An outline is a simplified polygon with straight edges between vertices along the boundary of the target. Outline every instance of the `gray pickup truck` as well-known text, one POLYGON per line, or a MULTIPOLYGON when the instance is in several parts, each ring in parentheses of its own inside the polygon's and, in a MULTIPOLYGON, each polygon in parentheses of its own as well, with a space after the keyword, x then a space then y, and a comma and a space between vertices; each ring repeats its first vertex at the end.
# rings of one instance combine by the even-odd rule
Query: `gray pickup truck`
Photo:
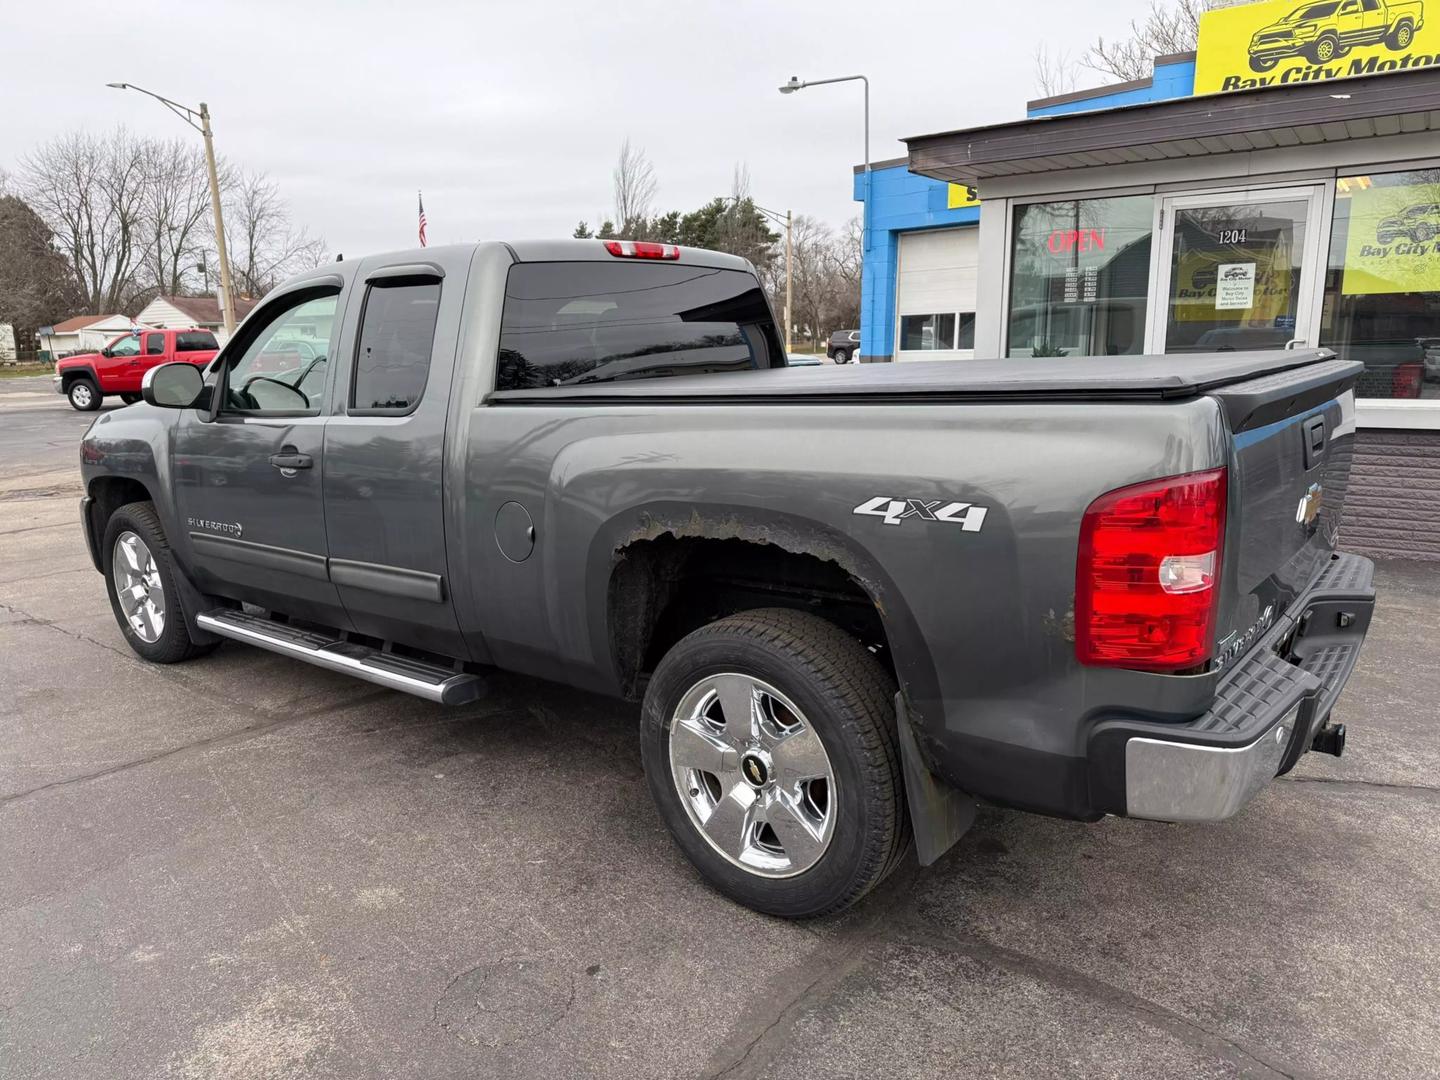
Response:
POLYGON ((1329 714, 1353 667, 1373 610, 1372 564, 1334 550, 1354 440, 1353 384, 1362 367, 1317 350, 1154 357, 1059 358, 787 369, 777 325, 751 266, 731 256, 655 244, 592 240, 441 247, 337 263, 300 276, 267 296, 205 371, 183 363, 153 369, 140 404, 99 416, 82 441, 83 525, 125 639, 146 660, 179 662, 233 639, 446 704, 473 701, 495 667, 640 701, 640 755, 660 815, 699 872, 733 899, 795 918, 839 910, 863 896, 914 846, 930 864, 971 825, 977 799, 1085 821, 1112 814, 1176 821, 1225 819, 1311 748, 1339 753, 1344 733, 1329 714))

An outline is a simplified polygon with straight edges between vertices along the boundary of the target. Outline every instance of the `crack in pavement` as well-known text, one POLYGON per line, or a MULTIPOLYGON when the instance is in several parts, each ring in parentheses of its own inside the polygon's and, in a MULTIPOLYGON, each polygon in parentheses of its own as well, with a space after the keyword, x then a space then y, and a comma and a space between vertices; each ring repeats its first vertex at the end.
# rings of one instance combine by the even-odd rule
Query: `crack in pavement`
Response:
POLYGON ((946 933, 913 912, 901 925, 895 944, 914 944, 958 955, 1009 970, 1074 993, 1087 1000, 1101 1002, 1144 1017, 1190 1047, 1211 1053, 1238 1069, 1243 1076, 1289 1080, 1310 1080, 1292 1065, 1273 1064, 1255 1050, 1157 1002, 1105 980, 1060 963, 967 935, 958 937, 946 933))
MULTIPOLYGON (((186 689, 250 717, 253 722, 237 730, 210 736, 89 773, 53 781, 0 797, 0 808, 49 790, 99 779, 195 750, 202 750, 213 746, 247 741, 254 736, 285 726, 384 698, 392 692, 383 689, 306 709, 281 713, 221 694, 180 673, 159 668, 150 672, 154 676, 178 683, 186 689)), ((139 665, 142 661, 130 653, 38 617, 10 604, 0 602, 0 610, 19 616, 22 621, 107 650, 139 665)))
POLYGON ((1283 777, 1284 781, 1293 783, 1333 785, 1339 787, 1355 787, 1363 789, 1375 789, 1395 791, 1414 795, 1435 801, 1440 801, 1440 787, 1430 785, 1389 782, 1354 778, 1293 776, 1283 777))
MULTIPOLYGON (((1263 1053, 1174 1010, 1110 982, 1055 961, 965 935, 957 937, 930 923, 903 899, 911 895, 910 882, 920 871, 913 863, 907 872, 896 873, 872 898, 871 914, 860 924, 842 933, 846 943, 838 953, 824 945, 820 967, 799 990, 763 994, 753 1002, 730 1036, 711 1056, 712 1066, 699 1074, 705 1080, 754 1076, 774 1060, 775 1052, 787 1046, 786 1034, 809 1003, 833 991, 861 967, 875 945, 918 946, 965 957, 1016 974, 1139 1017, 1193 1049, 1214 1056, 1236 1069, 1240 1075, 1265 1080, 1312 1080, 1293 1065, 1269 1060, 1263 1053), (746 1035, 763 1018, 769 1018, 755 1035, 746 1035)), ((792 967, 772 981, 772 985, 791 987, 798 969, 792 967)), ((800 972, 814 971, 812 959, 797 966, 800 972)))

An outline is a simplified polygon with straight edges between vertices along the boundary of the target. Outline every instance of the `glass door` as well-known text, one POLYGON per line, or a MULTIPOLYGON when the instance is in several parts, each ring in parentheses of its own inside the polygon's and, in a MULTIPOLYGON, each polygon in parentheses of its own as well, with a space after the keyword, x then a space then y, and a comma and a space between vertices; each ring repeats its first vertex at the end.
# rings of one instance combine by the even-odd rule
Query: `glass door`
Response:
POLYGON ((1258 190, 1166 198, 1162 201, 1154 296, 1165 302, 1153 308, 1150 351, 1157 353, 1266 350, 1314 344, 1318 341, 1316 284, 1319 279, 1321 187, 1258 190))

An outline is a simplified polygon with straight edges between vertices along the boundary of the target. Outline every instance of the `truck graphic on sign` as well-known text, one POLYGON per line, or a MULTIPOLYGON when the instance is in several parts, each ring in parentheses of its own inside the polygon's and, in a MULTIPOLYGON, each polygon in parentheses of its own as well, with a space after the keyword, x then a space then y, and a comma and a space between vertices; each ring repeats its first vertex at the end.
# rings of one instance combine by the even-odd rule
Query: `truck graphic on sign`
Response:
POLYGON ((1409 47, 1416 33, 1423 25, 1423 0, 1322 0, 1322 2, 1301 5, 1276 22, 1253 33, 1248 50, 1250 67, 1257 72, 1270 71, 1281 59, 1303 57, 1315 64, 1323 64, 1345 56, 1353 47, 1383 44, 1391 50, 1400 51, 1409 47))
POLYGON ((1403 236, 1416 244, 1426 243, 1440 234, 1440 203, 1421 203, 1410 206, 1400 214, 1380 220, 1376 227, 1376 239, 1379 244, 1386 245, 1403 236))

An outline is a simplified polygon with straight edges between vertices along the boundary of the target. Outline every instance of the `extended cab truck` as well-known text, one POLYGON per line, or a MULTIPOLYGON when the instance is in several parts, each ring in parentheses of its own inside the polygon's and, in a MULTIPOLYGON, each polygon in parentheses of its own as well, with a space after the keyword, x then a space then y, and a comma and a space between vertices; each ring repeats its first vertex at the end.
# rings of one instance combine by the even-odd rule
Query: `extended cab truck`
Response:
POLYGON ((1346 56, 1352 47, 1384 43, 1391 50, 1404 50, 1410 46, 1416 33, 1423 25, 1423 0, 1324 0, 1298 6, 1281 20, 1254 32, 1248 49, 1250 66, 1258 72, 1270 71, 1282 59, 1301 55, 1316 65, 1346 56))
POLYGON ((1177 821, 1223 819, 1312 747, 1338 752, 1344 732, 1328 718, 1355 660, 1374 605, 1369 562, 1334 550, 1355 428, 1352 387, 1361 365, 1312 351, 850 365, 825 374, 785 370, 778 329, 751 266, 735 257, 662 245, 594 240, 438 247, 324 266, 267 296, 205 373, 181 364, 154 370, 144 404, 99 417, 83 440, 83 523, 124 637, 139 655, 161 663, 187 659, 231 638, 442 702, 471 701, 492 665, 642 702, 639 750, 658 810, 687 856, 723 892, 763 911, 796 917, 852 904, 898 863, 913 830, 921 862, 932 862, 970 825, 976 798, 1082 820, 1114 813, 1177 821), (333 359, 322 369, 253 367, 302 324, 333 359))
POLYGON ((105 395, 118 395, 127 403, 139 402, 144 374, 161 365, 181 360, 203 368, 216 356, 218 345, 212 332, 196 328, 184 329, 142 329, 118 336, 97 353, 76 354, 57 361, 54 382, 56 391, 65 395, 76 410, 98 411, 105 395))

